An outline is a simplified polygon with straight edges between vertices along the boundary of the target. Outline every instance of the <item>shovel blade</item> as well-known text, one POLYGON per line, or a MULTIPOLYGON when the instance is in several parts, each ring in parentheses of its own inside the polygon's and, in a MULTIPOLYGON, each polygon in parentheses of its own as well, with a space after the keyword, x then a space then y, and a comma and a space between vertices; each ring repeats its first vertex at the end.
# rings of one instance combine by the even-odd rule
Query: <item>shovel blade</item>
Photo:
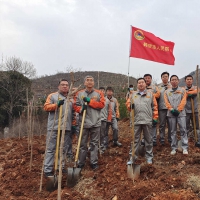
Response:
POLYGON ((138 149, 138 154, 142 157, 146 156, 145 155, 146 149, 145 151, 145 146, 144 145, 140 145, 138 149))
POLYGON ((74 187, 76 185, 80 178, 81 174, 81 168, 68 168, 67 171, 67 178, 66 185, 69 187, 74 187))
POLYGON ((46 190, 50 192, 55 191, 58 187, 58 181, 57 176, 53 175, 55 176, 51 176, 47 178, 46 189, 46 190))
POLYGON ((140 165, 136 164, 130 164, 132 165, 127 165, 127 174, 128 178, 130 178, 134 180, 137 180, 139 178, 140 174, 140 165))
POLYGON ((133 173, 134 176, 133 179, 136 180, 139 178, 140 174, 140 165, 136 164, 134 164, 134 168, 133 173))
POLYGON ((127 165, 127 174, 128 178, 129 178, 133 179, 134 175, 133 174, 133 165, 131 164, 132 165, 127 165))
POLYGON ((182 143, 180 139, 178 142, 178 149, 177 149, 179 152, 183 152, 182 145, 182 143))

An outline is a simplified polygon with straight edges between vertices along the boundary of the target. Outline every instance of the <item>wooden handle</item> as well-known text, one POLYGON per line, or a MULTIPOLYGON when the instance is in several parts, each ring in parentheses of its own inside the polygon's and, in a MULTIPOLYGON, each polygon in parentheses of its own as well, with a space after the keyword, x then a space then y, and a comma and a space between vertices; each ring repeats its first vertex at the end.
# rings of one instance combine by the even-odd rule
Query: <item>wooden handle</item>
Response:
POLYGON ((55 171, 56 171, 58 166, 58 162, 59 148, 60 144, 59 146, 60 142, 60 131, 61 133, 60 129, 62 116, 62 106, 61 104, 59 111, 58 127, 57 138, 56 150, 55 161, 55 171))
MULTIPOLYGON (((75 166, 77 164, 79 153, 80 145, 82 137, 83 128, 85 119, 86 111, 86 110, 83 111, 83 115, 82 119, 80 132, 78 142, 76 154, 75 159, 75 166)), ((85 102, 86 107, 87 106, 87 102, 85 102)))
POLYGON ((192 110, 193 120, 194 134, 195 138, 195 142, 197 142, 197 138, 196 125, 195 115, 194 110, 194 101, 191 97, 191 104, 192 110))
POLYGON ((132 104, 134 104, 133 99, 131 101, 131 120, 132 124, 131 125, 132 139, 132 159, 135 155, 135 151, 134 144, 135 146, 134 142, 135 143, 134 128, 134 109, 132 109, 132 104))

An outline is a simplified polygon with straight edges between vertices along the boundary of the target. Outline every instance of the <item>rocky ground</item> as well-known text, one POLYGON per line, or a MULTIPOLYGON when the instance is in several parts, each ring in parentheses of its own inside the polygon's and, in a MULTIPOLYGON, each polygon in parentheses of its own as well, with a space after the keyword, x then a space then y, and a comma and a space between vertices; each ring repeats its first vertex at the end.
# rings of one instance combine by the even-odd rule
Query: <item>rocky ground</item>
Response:
MULTIPOLYGON (((119 140, 124 146, 120 148, 116 147, 112 147, 111 142, 109 148, 99 159, 99 169, 93 172, 90 168, 88 159, 86 166, 82 171, 82 175, 78 184, 73 188, 67 188, 66 183, 66 176, 63 176, 62 193, 61 191, 62 199, 77 200, 141 200, 162 200, 167 199, 182 200, 200 199, 200 149, 194 147, 194 142, 190 138, 189 147, 189 155, 185 157, 182 153, 178 153, 174 156, 170 155, 171 148, 167 142, 165 146, 158 145, 154 150, 154 161, 152 166, 147 165, 144 158, 141 161, 141 173, 139 179, 133 182, 132 180, 127 178, 127 168, 126 163, 128 159, 128 154, 130 147, 131 136, 129 128, 129 122, 124 120, 119 122, 119 131, 120 135, 119 140)), ((18 199, 22 200, 29 199, 39 200, 43 199, 48 200, 53 200, 57 199, 57 190, 51 193, 45 190, 46 178, 43 179, 43 189, 39 193, 40 177, 45 149, 45 136, 35 136, 33 142, 33 161, 31 170, 30 168, 30 150, 28 150, 27 138, 17 139, 4 139, 0 140, 0 199, 5 200, 18 199)), ((74 138, 74 148, 76 145, 76 141, 74 138)))

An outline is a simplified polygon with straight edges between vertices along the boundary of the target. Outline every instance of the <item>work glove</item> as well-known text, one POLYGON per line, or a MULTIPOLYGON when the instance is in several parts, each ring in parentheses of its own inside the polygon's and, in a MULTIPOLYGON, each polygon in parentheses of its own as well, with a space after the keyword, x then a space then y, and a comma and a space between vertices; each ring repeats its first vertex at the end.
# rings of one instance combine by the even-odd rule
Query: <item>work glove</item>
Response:
POLYGON ((115 119, 118 121, 121 119, 117 118, 115 119))
POLYGON ((71 129, 74 133, 76 131, 76 127, 77 126, 73 125, 72 124, 71 129))
POLYGON ((58 100, 57 103, 58 108, 59 107, 64 104, 64 99, 62 100, 58 100))
POLYGON ((83 101, 89 103, 90 102, 90 98, 89 97, 85 97, 84 96, 83 101))
POLYGON ((81 113, 83 113, 83 111, 87 109, 87 105, 83 104, 82 106, 81 113))
POLYGON ((130 108, 131 110, 134 109, 134 103, 132 104, 130 104, 130 108))
POLYGON ((193 94, 188 94, 188 97, 194 99, 195 95, 193 94))
POLYGON ((152 126, 156 126, 158 122, 158 120, 154 119, 152 121, 152 126))
POLYGON ((177 109, 173 109, 172 111, 171 109, 171 113, 175 116, 177 117, 180 113, 177 109))

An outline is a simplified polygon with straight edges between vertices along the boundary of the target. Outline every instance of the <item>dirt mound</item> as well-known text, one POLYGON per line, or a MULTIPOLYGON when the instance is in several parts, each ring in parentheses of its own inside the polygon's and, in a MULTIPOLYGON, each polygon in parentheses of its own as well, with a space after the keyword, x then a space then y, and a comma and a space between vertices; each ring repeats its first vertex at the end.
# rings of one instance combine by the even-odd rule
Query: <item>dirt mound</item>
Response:
MULTIPOLYGON (((73 188, 67 188, 65 182, 67 177, 63 175, 62 194, 62 199, 77 200, 125 200, 156 199, 154 200, 173 199, 177 200, 190 199, 200 199, 200 181, 199 177, 200 171, 200 149, 194 147, 194 142, 190 140, 189 149, 189 155, 185 157, 182 153, 178 153, 174 156, 170 155, 171 148, 167 142, 165 146, 158 145, 154 150, 154 161, 152 166, 147 165, 142 158, 141 170, 141 174, 138 180, 134 182, 127 178, 127 168, 126 163, 128 159, 128 154, 130 147, 131 135, 129 129, 129 121, 125 120, 119 123, 119 140, 124 145, 121 148, 113 147, 111 142, 109 148, 99 159, 99 169, 96 171, 91 171, 88 158, 85 168, 82 171, 81 181, 73 188)), ((51 193, 45 190, 46 178, 43 179, 43 190, 39 193, 40 177, 45 148, 45 136, 35 136, 33 144, 33 163, 30 170, 30 150, 28 150, 27 138, 17 139, 8 139, 0 140, 0 199, 32 199, 39 200, 43 199, 50 200, 57 199, 57 190, 51 193)), ((74 148, 76 145, 76 140, 74 137, 74 148)), ((112 139, 111 134, 110 135, 110 139, 112 139)))

